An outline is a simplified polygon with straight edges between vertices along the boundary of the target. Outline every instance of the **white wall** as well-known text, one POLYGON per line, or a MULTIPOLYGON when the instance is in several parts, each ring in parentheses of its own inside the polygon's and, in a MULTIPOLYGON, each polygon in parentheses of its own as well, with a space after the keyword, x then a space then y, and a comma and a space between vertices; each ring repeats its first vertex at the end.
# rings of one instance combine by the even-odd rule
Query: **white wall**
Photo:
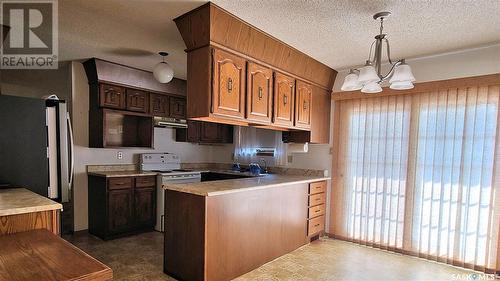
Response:
POLYGON ((175 134, 174 129, 166 128, 155 128, 154 135, 155 149, 136 149, 126 148, 116 149, 88 148, 88 139, 89 123, 88 119, 89 101, 89 88, 85 72, 82 64, 74 61, 71 65, 72 79, 72 91, 73 109, 72 113, 75 142, 75 178, 73 194, 75 231, 86 229, 88 228, 88 187, 86 169, 86 165, 127 164, 138 163, 138 154, 148 152, 174 152, 181 156, 182 161, 191 163, 200 162, 231 162, 231 160, 233 150, 232 145, 218 146, 210 146, 175 142, 175 134), (118 161, 117 157, 117 151, 123 151, 123 159, 118 161))

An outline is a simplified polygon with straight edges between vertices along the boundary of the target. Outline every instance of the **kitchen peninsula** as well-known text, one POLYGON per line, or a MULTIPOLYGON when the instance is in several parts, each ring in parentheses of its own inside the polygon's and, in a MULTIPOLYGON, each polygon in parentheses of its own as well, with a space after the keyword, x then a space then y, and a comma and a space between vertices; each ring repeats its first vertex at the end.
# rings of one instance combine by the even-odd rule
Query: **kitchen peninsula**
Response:
POLYGON ((0 235, 3 235, 39 229, 45 229, 55 234, 59 234, 60 229, 59 222, 60 210, 63 208, 61 204, 44 197, 24 188, 8 188, 6 189, 0 189, 0 235))
POLYGON ((326 191, 326 176, 267 175, 262 177, 181 184, 162 185, 166 189, 165 214, 164 272, 181 280, 229 280, 248 272, 267 262, 296 249, 314 239, 324 230, 326 191))
POLYGON ((64 240, 60 237, 59 214, 63 205, 50 199, 37 194, 24 188, 9 188, 0 190, 0 246, 0 280, 82 280, 100 280, 112 280, 113 272, 110 268, 64 240))

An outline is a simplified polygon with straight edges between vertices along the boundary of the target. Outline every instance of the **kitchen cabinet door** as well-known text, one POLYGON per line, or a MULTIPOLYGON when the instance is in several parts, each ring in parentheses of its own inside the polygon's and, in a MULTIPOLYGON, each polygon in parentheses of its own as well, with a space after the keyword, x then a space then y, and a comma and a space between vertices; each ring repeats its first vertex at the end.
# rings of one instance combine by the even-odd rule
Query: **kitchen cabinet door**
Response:
POLYGON ((296 94, 295 117, 295 127, 299 128, 310 129, 311 127, 311 111, 312 93, 312 89, 311 85, 303 81, 297 80, 296 87, 296 94))
POLYGON ((215 143, 220 142, 222 141, 221 130, 221 125, 214 123, 206 122, 202 122, 200 127, 200 142, 211 143, 215 143))
POLYGON ((170 107, 169 100, 168 96, 164 95, 156 94, 151 94, 150 97, 150 104, 151 114, 154 116, 169 117, 169 111, 170 107))
POLYGON ((212 99, 212 113, 214 114, 241 119, 245 118, 245 83, 246 63, 244 59, 226 52, 214 48, 213 55, 213 76, 212 99))
POLYGON ((206 122, 187 120, 188 127, 186 128, 176 129, 176 141, 180 142, 201 143, 233 143, 233 126, 229 125, 206 122))
POLYGON ((109 190, 108 195, 108 231, 111 233, 117 233, 129 230, 133 224, 133 206, 133 202, 132 198, 133 194, 133 188, 127 189, 109 190))
POLYGON ((134 193, 134 209, 135 225, 138 227, 149 227, 154 226, 155 222, 156 214, 156 196, 155 187, 137 188, 136 186, 134 193))
POLYGON ((143 91, 131 89, 126 89, 126 109, 130 111, 134 111, 138 112, 147 113, 149 112, 149 93, 143 91))
POLYGON ((173 118, 186 119, 186 98, 170 97, 170 103, 169 101, 170 106, 169 111, 170 109, 170 113, 169 116, 173 118))
POLYGON ((288 127, 293 127, 294 119, 294 112, 295 90, 295 79, 286 75, 276 72, 275 71, 274 84, 274 106, 273 123, 277 125, 288 127))
POLYGON ((126 105, 125 94, 125 89, 122 87, 106 84, 100 84, 99 91, 99 106, 104 107, 118 109, 125 109, 126 105))
POLYGON ((261 65, 248 62, 247 81, 247 100, 246 104, 247 120, 270 125, 272 116, 272 70, 261 65))
POLYGON ((199 142, 200 136, 200 123, 196 121, 194 121, 188 120, 187 125, 188 123, 187 134, 187 142, 194 143, 195 143, 199 142))

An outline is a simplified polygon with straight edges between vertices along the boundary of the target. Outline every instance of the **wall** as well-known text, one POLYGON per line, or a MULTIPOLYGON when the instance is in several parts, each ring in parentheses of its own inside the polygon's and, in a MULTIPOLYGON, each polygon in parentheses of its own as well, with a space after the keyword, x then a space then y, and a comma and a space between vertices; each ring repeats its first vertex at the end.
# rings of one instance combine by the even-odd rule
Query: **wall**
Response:
POLYGON ((89 128, 88 115, 89 103, 88 99, 89 95, 89 90, 86 75, 82 64, 74 61, 71 65, 71 76, 73 108, 72 112, 75 143, 75 179, 73 192, 74 196, 74 224, 75 231, 83 230, 88 228, 88 188, 86 169, 86 165, 99 164, 129 164, 138 162, 138 153, 166 152, 174 152, 181 156, 182 162, 232 162, 231 158, 233 151, 232 145, 218 146, 208 146, 193 144, 175 142, 175 134, 174 129, 168 128, 155 128, 154 135, 155 149, 133 149, 129 148, 117 149, 100 149, 88 147, 88 134, 89 128), (123 159, 118 161, 117 157, 117 151, 123 152, 123 159))
POLYGON ((61 63, 58 69, 50 70, 10 70, 2 69, 0 79, 0 94, 39 98, 49 95, 55 94, 62 99, 68 99, 71 95, 71 78, 70 80, 71 71, 69 63, 61 63))

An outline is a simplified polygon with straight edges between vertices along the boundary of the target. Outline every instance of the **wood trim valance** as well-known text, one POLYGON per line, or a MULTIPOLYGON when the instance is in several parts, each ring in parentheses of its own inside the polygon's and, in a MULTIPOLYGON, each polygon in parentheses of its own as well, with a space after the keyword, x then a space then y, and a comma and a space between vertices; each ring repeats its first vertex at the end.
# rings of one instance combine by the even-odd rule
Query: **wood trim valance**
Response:
POLYGON ((417 83, 413 89, 405 90, 393 90, 388 87, 384 87, 382 92, 375 94, 365 94, 360 91, 336 92, 332 94, 332 99, 335 100, 361 99, 366 98, 372 98, 385 96, 413 94, 434 91, 442 89, 457 88, 475 86, 479 86, 500 84, 500 72, 495 74, 469 77, 452 79, 417 83))
POLYGON ((335 70, 318 61, 274 37, 253 26, 212 3, 209 2, 174 19, 175 22, 187 47, 187 53, 203 47, 208 46, 224 47, 233 51, 240 55, 244 55, 261 64, 265 64, 270 65, 277 69, 290 73, 304 80, 311 82, 328 90, 332 89, 337 73, 335 70))

